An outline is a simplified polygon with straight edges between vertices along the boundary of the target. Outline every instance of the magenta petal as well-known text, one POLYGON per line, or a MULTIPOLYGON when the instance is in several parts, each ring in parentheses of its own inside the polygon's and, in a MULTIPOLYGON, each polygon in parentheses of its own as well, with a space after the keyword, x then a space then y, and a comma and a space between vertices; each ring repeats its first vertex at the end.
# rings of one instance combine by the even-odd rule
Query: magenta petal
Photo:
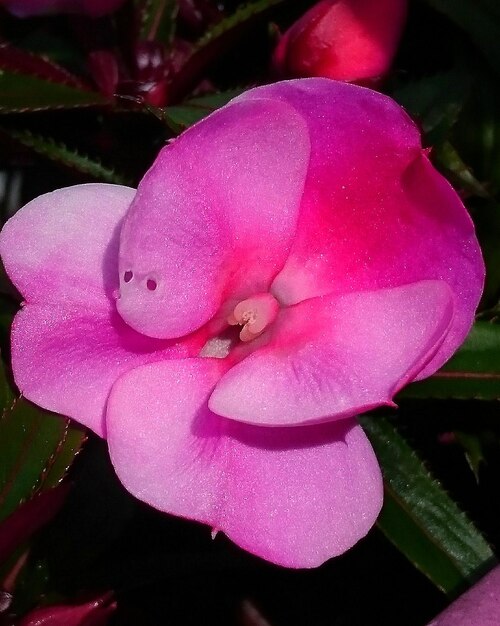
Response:
POLYGON ((128 327, 116 313, 80 307, 76 308, 38 305, 28 305, 15 317, 12 333, 12 361, 15 380, 21 392, 25 397, 46 409, 72 417, 104 437, 104 411, 110 388, 119 376, 130 369, 151 361, 189 356, 198 353, 204 338, 192 336, 179 344, 151 339, 140 335, 128 327))
POLYGON ((500 622, 500 567, 496 566, 478 582, 464 593, 426 626, 498 626, 500 622))
POLYGON ((30 303, 81 305, 108 310, 113 291, 118 287, 118 238, 120 225, 136 191, 128 187, 106 184, 86 184, 57 190, 36 198, 21 209, 5 225, 0 235, 0 253, 8 275, 24 297, 30 303))
POLYGON ((356 415, 371 408, 390 403, 393 396, 403 385, 413 379, 433 356, 445 337, 453 317, 453 301, 451 292, 446 283, 438 281, 425 281, 392 289, 350 294, 338 297, 326 296, 306 301, 284 311, 275 323, 276 329, 269 342, 229 370, 218 383, 210 399, 209 406, 216 414, 250 423, 273 425, 297 424, 335 419, 356 415))
POLYGON ((293 106, 307 121, 311 143, 311 156, 297 233, 290 255, 283 270, 274 282, 273 291, 285 303, 295 303, 304 299, 334 292, 339 293, 394 287, 422 280, 443 280, 452 288, 455 302, 454 321, 447 338, 422 377, 429 375, 445 362, 462 342, 469 330, 481 294, 484 277, 484 266, 472 223, 460 199, 445 179, 432 167, 421 147, 420 136, 416 126, 396 102, 381 94, 359 87, 324 79, 306 79, 257 88, 242 95, 238 99, 277 98, 293 106))
POLYGON ((263 100, 236 103, 224 108, 190 129, 163 150, 141 183, 122 230, 120 253, 121 297, 117 304, 120 314, 136 330, 152 337, 177 337, 197 329, 214 315, 225 300, 265 291, 285 262, 295 231, 299 207, 309 160, 309 139, 305 121, 293 108, 280 101, 263 100))
POLYGON ((290 428, 263 428, 241 424, 220 418, 209 411, 206 402, 212 388, 226 366, 218 359, 191 359, 146 365, 126 374, 115 385, 110 396, 107 424, 111 458, 120 479, 128 490, 142 500, 163 511, 204 522, 225 533, 241 547, 270 561, 289 567, 315 567, 331 557, 344 552, 366 534, 375 521, 382 503, 382 482, 379 468, 371 447, 361 428, 352 420, 317 426, 290 428))

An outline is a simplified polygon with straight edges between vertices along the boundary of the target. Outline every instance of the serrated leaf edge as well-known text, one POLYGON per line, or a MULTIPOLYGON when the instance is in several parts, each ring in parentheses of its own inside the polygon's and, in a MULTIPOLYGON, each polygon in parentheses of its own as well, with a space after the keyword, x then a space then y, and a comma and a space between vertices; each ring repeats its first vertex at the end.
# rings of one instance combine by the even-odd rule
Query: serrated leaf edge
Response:
POLYGON ((22 131, 8 130, 2 127, 0 130, 27 147, 32 149, 39 154, 85 174, 88 174, 102 181, 112 183, 123 185, 130 185, 131 181, 111 168, 106 167, 97 159, 92 159, 86 155, 79 152, 75 149, 68 148, 64 143, 56 141, 52 138, 43 137, 35 134, 28 130, 22 131), (51 154, 51 149, 55 150, 56 154, 51 154))

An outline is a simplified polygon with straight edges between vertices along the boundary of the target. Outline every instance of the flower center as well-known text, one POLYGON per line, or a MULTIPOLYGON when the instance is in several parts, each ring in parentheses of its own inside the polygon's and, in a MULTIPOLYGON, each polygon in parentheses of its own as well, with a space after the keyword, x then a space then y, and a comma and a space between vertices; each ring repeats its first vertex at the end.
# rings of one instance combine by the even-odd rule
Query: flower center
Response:
POLYGON ((244 342, 250 341, 262 333, 275 319, 279 311, 280 306, 277 300, 269 293, 262 293, 254 296, 239 303, 235 308, 227 320, 230 325, 240 325, 243 327, 239 335, 240 339, 244 342))

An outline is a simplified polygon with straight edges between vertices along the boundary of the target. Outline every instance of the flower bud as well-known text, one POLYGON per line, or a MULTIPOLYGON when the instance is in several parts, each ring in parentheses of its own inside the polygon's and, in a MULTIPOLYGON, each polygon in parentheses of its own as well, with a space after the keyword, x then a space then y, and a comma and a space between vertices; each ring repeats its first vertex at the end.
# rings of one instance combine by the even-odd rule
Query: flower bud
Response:
POLYGON ((56 605, 37 608, 32 611, 21 619, 18 626, 104 626, 109 623, 111 616, 116 609, 116 603, 113 599, 112 593, 107 593, 102 596, 79 605, 56 605))
POLYGON ((407 0, 322 0, 302 16, 281 38, 274 55, 274 65, 279 74, 284 76, 303 77, 321 76, 349 82, 372 83, 387 73, 390 67, 398 45, 406 17, 407 7, 407 0))

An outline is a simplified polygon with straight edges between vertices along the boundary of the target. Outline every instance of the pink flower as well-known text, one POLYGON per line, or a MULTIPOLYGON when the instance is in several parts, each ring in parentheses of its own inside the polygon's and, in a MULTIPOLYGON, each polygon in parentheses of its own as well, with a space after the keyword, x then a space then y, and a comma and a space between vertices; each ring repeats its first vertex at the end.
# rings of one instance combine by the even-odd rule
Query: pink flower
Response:
POLYGON ((62 13, 70 13, 83 14, 92 17, 98 17, 114 11, 122 5, 125 0, 0 0, 0 5, 10 12, 18 17, 28 17, 40 15, 62 13))
POLYGON ((428 626, 497 626, 500 622, 500 567, 497 566, 470 589, 451 604, 447 609, 428 624, 428 626))
POLYGON ((0 239, 5 268, 27 302, 13 323, 12 352, 15 380, 25 396, 43 407, 72 416, 108 439, 111 457, 120 480, 134 495, 163 511, 210 524, 244 548, 271 561, 291 567, 312 567, 348 549, 372 527, 382 504, 382 482, 375 454, 354 416, 370 408, 391 404, 393 395, 407 382, 433 374, 450 356, 468 333, 482 288, 484 268, 472 224, 457 194, 429 162, 415 126, 396 102, 371 90, 323 79, 307 79, 252 89, 190 129, 163 150, 136 190, 100 184, 71 187, 34 199, 6 224, 0 239))
POLYGON ((322 0, 305 13, 283 36, 275 52, 274 63, 277 70, 284 76, 306 77, 321 76, 344 81, 368 83, 375 81, 386 74, 390 67, 398 45, 406 18, 407 0, 322 0))

